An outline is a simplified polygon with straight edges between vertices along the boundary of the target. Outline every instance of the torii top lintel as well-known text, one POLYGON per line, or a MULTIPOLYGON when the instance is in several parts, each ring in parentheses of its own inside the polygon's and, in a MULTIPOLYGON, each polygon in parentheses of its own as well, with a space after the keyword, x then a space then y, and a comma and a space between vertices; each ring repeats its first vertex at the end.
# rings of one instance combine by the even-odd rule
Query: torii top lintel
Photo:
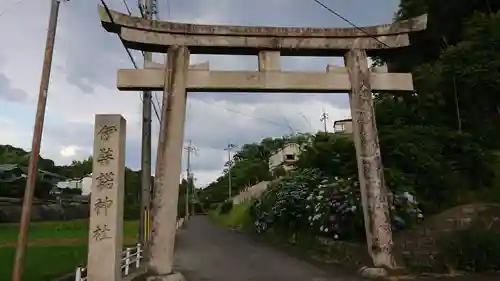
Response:
POLYGON ((408 33, 425 30, 427 25, 427 14, 407 20, 384 25, 356 28, 313 28, 291 27, 262 27, 189 24, 150 20, 129 16, 109 9, 109 14, 104 7, 99 7, 100 18, 103 26, 108 32, 116 33, 121 36, 127 47, 138 50, 165 53, 168 47, 174 45, 187 45, 192 53, 205 54, 250 54, 254 55, 263 50, 273 50, 280 51, 282 55, 311 56, 341 56, 350 49, 356 48, 366 50, 370 56, 389 49, 404 47, 410 45, 408 33))

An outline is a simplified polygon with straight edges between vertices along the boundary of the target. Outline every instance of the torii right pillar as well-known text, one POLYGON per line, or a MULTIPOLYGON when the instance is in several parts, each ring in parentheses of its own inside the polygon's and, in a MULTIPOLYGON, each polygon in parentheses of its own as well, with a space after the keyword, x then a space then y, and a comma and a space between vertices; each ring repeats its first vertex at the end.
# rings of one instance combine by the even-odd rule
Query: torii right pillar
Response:
POLYGON ((387 270, 392 270, 396 268, 396 264, 393 253, 392 231, 388 200, 388 190, 385 186, 383 168, 375 116, 374 106, 370 80, 371 74, 368 64, 366 51, 361 49, 352 49, 345 54, 344 59, 351 80, 351 90, 349 94, 356 152, 361 193, 367 240, 368 251, 372 258, 374 267, 370 269, 363 269, 367 275, 387 275, 387 270))

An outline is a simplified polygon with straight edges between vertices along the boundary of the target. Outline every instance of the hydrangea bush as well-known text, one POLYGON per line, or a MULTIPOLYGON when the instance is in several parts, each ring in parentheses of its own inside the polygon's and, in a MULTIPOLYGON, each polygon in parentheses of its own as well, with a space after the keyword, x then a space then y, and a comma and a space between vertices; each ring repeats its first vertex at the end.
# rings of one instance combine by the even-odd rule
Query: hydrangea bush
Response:
MULTIPOLYGON (((268 189, 259 200, 255 201, 251 208, 251 212, 257 232, 262 233, 271 228, 285 229, 294 232, 306 232, 316 235, 345 240, 364 239, 364 226, 359 184, 355 178, 330 178, 323 176, 319 170, 313 169, 300 169, 293 172, 276 186, 268 189)), ((418 207, 418 203, 410 191, 396 191, 394 197, 391 213, 394 230, 409 227, 424 216, 418 207)))

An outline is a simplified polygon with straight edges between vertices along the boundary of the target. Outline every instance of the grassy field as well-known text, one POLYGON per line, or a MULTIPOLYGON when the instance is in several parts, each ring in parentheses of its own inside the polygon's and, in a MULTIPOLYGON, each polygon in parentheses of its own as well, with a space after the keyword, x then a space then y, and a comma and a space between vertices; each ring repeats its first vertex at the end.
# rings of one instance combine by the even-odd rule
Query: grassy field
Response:
POLYGON ((249 213, 249 209, 251 205, 251 201, 247 201, 240 204, 235 204, 227 214, 220 214, 218 210, 213 210, 209 212, 209 216, 217 225, 225 227, 234 228, 251 228, 253 223, 252 219, 249 213))
MULTIPOLYGON (((29 241, 26 256, 23 277, 23 281, 49 281, 60 276, 73 271, 77 265, 85 263, 87 255, 88 225, 88 220, 75 220, 73 221, 47 222, 35 222, 30 224, 29 235, 29 241)), ((0 280, 9 280, 11 276, 11 272, 19 226, 18 224, 0 224, 0 280)), ((133 245, 137 240, 138 222, 133 221, 124 223, 124 245, 133 245)))

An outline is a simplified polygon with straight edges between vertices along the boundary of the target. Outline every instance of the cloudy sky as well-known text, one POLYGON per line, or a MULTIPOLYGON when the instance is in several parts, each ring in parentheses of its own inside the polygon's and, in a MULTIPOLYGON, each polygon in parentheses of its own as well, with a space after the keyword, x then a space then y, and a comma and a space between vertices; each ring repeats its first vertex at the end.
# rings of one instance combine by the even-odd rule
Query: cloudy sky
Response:
MULTIPOLYGON (((41 153, 43 157, 51 158, 58 164, 67 164, 73 160, 86 158, 91 154, 94 114, 121 114, 127 119, 127 166, 133 169, 140 168, 141 105, 139 92, 119 92, 115 86, 117 69, 133 67, 116 34, 107 34, 100 25, 97 12, 98 0, 73 0, 61 4, 60 12, 41 153)), ((185 141, 191 140, 198 149, 198 154, 193 160, 193 169, 198 185, 205 185, 220 175, 226 156, 223 149, 229 141, 240 146, 246 143, 257 142, 264 137, 271 136, 277 137, 295 132, 315 132, 324 126, 319 119, 323 110, 329 114, 329 130, 333 130, 333 121, 350 117, 346 94, 256 94, 234 93, 189 93, 185 135, 185 141)), ((0 49, 0 144, 10 144, 30 151, 36 103, 38 93, 48 19, 50 0, 0 0, 0 31, 2 42, 0 49)), ((349 25, 311 0, 158 0, 159 16, 162 20, 196 23, 214 24, 331 27, 345 27, 349 25)), ((323 2, 356 24, 361 26, 390 23, 400 0, 323 0, 323 2)), ((210 61, 211 68, 217 70, 257 70, 257 58, 249 56, 200 56, 192 55, 191 62, 210 61)), ((290 57, 282 60, 283 70, 324 71, 327 63, 343 65, 342 58, 311 58, 290 57)), ((126 11, 123 0, 106 0, 113 10, 126 11)), ((156 150, 158 121, 153 119, 153 150, 156 150)), ((135 0, 126 0, 135 16, 139 14, 135 0)), ((133 50, 137 63, 142 64, 142 60, 138 52, 133 50)), ((154 59, 162 63, 164 58, 158 54, 154 59)))

